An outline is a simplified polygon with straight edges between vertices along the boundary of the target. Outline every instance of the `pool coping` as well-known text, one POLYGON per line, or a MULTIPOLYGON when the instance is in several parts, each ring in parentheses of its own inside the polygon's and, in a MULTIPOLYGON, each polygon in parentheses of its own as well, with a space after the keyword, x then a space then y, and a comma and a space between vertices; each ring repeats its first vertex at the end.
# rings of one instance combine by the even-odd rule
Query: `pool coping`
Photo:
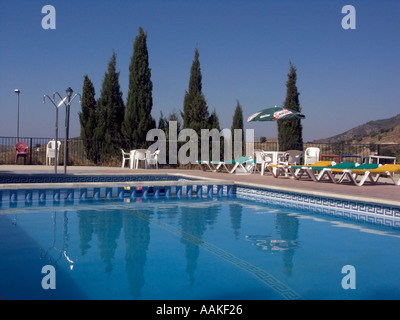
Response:
POLYGON ((218 196, 223 194, 222 186, 227 188, 226 194, 236 194, 243 195, 256 201, 268 199, 273 203, 289 204, 305 208, 321 208, 328 211, 333 210, 341 211, 346 216, 348 211, 352 216, 359 216, 366 221, 379 221, 379 223, 400 225, 400 201, 351 195, 347 194, 322 191, 276 185, 255 183, 240 179, 240 175, 228 175, 226 179, 202 175, 191 174, 187 172, 163 172, 158 170, 153 172, 141 171, 125 173, 119 172, 76 172, 67 174, 69 178, 73 177, 86 176, 89 181, 91 177, 111 176, 118 180, 118 176, 132 176, 132 181, 65 182, 61 182, 65 175, 57 175, 41 172, 36 173, 26 172, 15 174, 7 173, 6 176, 26 176, 40 179, 56 177, 61 180, 53 183, 8 183, 0 184, 0 190, 14 191, 19 189, 38 190, 54 189, 59 191, 71 189, 91 189, 112 188, 129 189, 128 193, 133 197, 137 196, 134 190, 138 187, 172 187, 197 186, 196 191, 199 191, 198 186, 204 186, 211 191, 209 186, 216 187, 218 196), (150 176, 154 177, 161 176, 179 177, 183 180, 163 180, 135 181, 133 176, 150 176))
MULTIPOLYGON (((219 179, 204 179, 192 176, 193 177, 185 176, 192 179, 186 180, 144 181, 127 181, 105 182, 67 182, 45 183, 14 183, 0 184, 0 189, 8 190, 27 189, 57 189, 80 188, 90 188, 113 187, 146 187, 169 186, 183 186, 188 184, 195 185, 235 185, 235 182, 219 179)), ((174 176, 185 177, 183 174, 173 174, 174 176)), ((78 174, 84 176, 88 176, 88 174, 78 174)), ((141 174, 144 176, 148 176, 150 174, 141 174)), ((96 174, 102 176, 106 174, 96 174)), ((108 174, 114 176, 116 174, 108 174)), ((164 174, 168 176, 172 174, 164 174)), ((94 174, 90 174, 92 177, 94 174)))

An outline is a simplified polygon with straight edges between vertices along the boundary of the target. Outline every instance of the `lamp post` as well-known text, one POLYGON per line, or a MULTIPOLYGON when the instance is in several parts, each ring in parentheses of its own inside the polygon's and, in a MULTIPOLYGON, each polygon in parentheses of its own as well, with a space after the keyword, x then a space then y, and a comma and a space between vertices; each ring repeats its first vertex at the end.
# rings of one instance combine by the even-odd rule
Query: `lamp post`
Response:
POLYGON ((19 89, 15 89, 14 92, 17 93, 18 98, 17 99, 18 103, 17 101, 17 144, 19 141, 19 108, 20 110, 19 105, 20 105, 19 101, 19 97, 20 91, 19 89))
POLYGON ((81 98, 81 94, 77 93, 72 97, 73 91, 69 86, 66 90, 67 97, 63 98, 61 96, 58 92, 54 92, 53 95, 53 101, 56 94, 60 97, 61 101, 59 104, 60 105, 63 103, 66 107, 65 126, 64 157, 64 174, 68 173, 67 172, 68 151, 69 126, 70 106, 72 101, 79 95, 80 99, 81 98), (65 103, 65 100, 68 100, 68 103, 65 103))

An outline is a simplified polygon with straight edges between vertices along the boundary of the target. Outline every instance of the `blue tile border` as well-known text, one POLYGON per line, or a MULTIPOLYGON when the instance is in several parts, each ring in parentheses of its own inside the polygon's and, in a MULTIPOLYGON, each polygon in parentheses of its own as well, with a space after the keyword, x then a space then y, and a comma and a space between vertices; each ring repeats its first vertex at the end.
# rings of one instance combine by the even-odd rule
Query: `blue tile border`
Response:
POLYGON ((173 198, 179 199, 186 198, 209 198, 235 197, 236 193, 236 186, 232 184, 226 185, 218 183, 212 184, 205 183, 204 185, 200 182, 192 180, 187 180, 178 185, 169 185, 165 183, 157 181, 154 185, 144 186, 118 186, 118 183, 112 186, 105 184, 102 186, 92 186, 83 184, 75 186, 51 186, 43 188, 30 187, 27 183, 20 188, 0 189, 0 214, 2 209, 13 207, 28 205, 30 206, 34 205, 70 203, 89 200, 92 201, 117 199, 122 200, 130 199, 135 201, 138 197, 142 199, 173 198))
POLYGON ((266 188, 260 188, 251 186, 237 185, 237 196, 265 203, 269 203, 302 209, 315 213, 325 214, 333 217, 337 217, 388 226, 393 227, 400 228, 400 207, 376 203, 345 199, 333 198, 325 196, 318 196, 306 194, 287 191, 279 191, 266 188))
MULTIPOLYGON (((236 184, 235 186, 225 187, 226 192, 223 192, 222 186, 215 185, 214 187, 209 186, 204 190, 196 186, 196 193, 211 195, 214 194, 221 196, 225 193, 229 196, 237 195, 260 202, 277 204, 285 206, 289 206, 343 218, 400 227, 400 207, 398 206, 381 204, 377 203, 344 199, 306 194, 299 192, 274 190, 274 189, 236 184)), ((184 175, 170 175, 166 174, 148 175, 135 174, 123 175, 104 175, 78 174, 66 175, 44 174, 4 174, 0 176, 0 184, 6 185, 16 184, 45 183, 53 183, 62 185, 64 183, 88 183, 93 182, 98 183, 133 182, 153 182, 174 181, 187 180, 190 187, 190 181, 203 180, 200 178, 189 177, 184 175)), ((90 192, 90 197, 98 198, 100 194, 98 190, 94 190, 90 192)), ((17 195, 14 190, 14 193, 10 193, 10 200, 15 199, 17 195)), ((25 200, 32 198, 32 193, 25 195, 25 200)), ((110 192, 105 194, 105 198, 110 198, 110 192)), ((88 196, 86 191, 85 195, 79 195, 80 198, 88 196)), ((42 192, 39 197, 45 197, 45 193, 42 192)), ((2 198, 0 189, 0 207, 2 198)), ((178 189, 178 197, 182 190, 178 189)), ((67 199, 73 197, 69 193, 67 199)), ((58 194, 55 194, 56 199, 58 194)))

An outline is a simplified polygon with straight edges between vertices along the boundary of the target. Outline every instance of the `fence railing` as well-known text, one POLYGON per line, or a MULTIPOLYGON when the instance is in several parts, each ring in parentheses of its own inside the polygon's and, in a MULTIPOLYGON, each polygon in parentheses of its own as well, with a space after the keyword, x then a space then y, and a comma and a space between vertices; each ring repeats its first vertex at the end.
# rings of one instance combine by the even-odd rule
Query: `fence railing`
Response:
MULTIPOLYGON (((51 140, 55 140, 50 138, 40 138, 20 137, 18 141, 27 143, 29 150, 29 158, 26 164, 37 165, 45 165, 46 161, 47 143, 51 140)), ((68 142, 68 165, 94 165, 94 163, 87 159, 85 150, 81 139, 70 139, 68 142)), ((0 164, 15 164, 15 145, 17 141, 16 137, 0 137, 0 164)), ((64 141, 60 139, 61 143, 58 156, 60 165, 64 165, 64 141)), ((21 164, 24 160, 18 158, 16 163, 21 164)))
MULTIPOLYGON (((396 162, 400 162, 400 144, 353 144, 335 143, 331 144, 327 143, 303 143, 303 150, 309 147, 318 147, 320 150, 320 154, 325 156, 332 155, 341 157, 343 155, 354 155, 361 156, 363 159, 372 155, 389 156, 397 158, 396 162)), ((95 141, 91 141, 91 144, 96 145, 95 152, 99 155, 96 159, 102 159, 96 163, 88 159, 85 148, 84 141, 78 138, 68 139, 68 165, 83 165, 87 166, 96 165, 120 166, 122 157, 121 153, 117 152, 109 157, 100 157, 104 146, 95 141)), ((29 159, 27 164, 36 165, 46 165, 46 153, 47 143, 53 138, 43 138, 21 137, 18 140, 24 142, 29 146, 29 159)), ((15 164, 15 145, 17 141, 17 137, 0 137, 0 165, 15 164)), ((261 150, 278 151, 278 144, 275 142, 254 142, 254 150, 261 150)), ((113 140, 114 148, 124 148, 127 144, 127 140, 113 140)), ((64 142, 62 139, 59 155, 59 164, 63 166, 64 154, 64 142)), ((22 159, 17 159, 18 164, 24 163, 22 159)))
MULTIPOLYGON (((378 144, 357 144, 335 143, 302 143, 302 150, 305 150, 310 147, 316 147, 320 149, 320 156, 324 156, 325 160, 329 160, 329 158, 336 160, 338 157, 341 161, 343 156, 358 156, 356 157, 346 157, 346 161, 352 161, 359 157, 364 160, 366 158, 372 156, 381 156, 396 157, 396 163, 398 163, 400 159, 400 144, 384 144, 386 143, 378 144)), ((255 142, 254 145, 254 149, 274 151, 278 151, 278 143, 274 142, 263 142, 265 143, 255 142)), ((301 148, 297 149, 301 151, 301 148)))

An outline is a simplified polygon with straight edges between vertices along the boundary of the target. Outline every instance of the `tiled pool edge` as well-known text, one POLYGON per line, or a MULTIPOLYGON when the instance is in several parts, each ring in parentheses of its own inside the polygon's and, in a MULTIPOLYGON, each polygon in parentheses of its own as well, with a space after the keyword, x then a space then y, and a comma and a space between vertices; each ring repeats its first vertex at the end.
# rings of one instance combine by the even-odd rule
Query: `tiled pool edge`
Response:
MULTIPOLYGON (((379 199, 373 200, 366 198, 347 195, 338 195, 325 192, 318 192, 306 190, 301 190, 293 188, 287 188, 251 183, 247 183, 240 181, 235 181, 236 193, 248 199, 252 199, 258 201, 277 204, 315 211, 329 215, 333 217, 337 217, 393 227, 400 228, 400 201, 392 201, 379 199)), ((187 175, 189 178, 194 176, 187 175)))
POLYGON ((291 189, 289 190, 281 188, 275 189, 268 186, 262 186, 251 184, 236 183, 238 194, 247 199, 293 207, 304 209, 314 212, 322 213, 333 217, 337 217, 388 226, 393 227, 400 228, 400 205, 380 203, 360 198, 351 197, 343 198, 337 196, 324 194, 319 195, 291 189))
MULTIPOLYGON (((73 174, 66 176, 60 175, 38 174, 12 175, 16 181, 26 183, 12 183, 0 184, 0 189, 11 190, 29 189, 36 190, 53 189, 57 190, 68 189, 93 189, 93 197, 100 193, 99 189, 119 188, 118 197, 121 192, 125 193, 124 188, 131 188, 128 196, 135 197, 135 189, 139 186, 145 188, 155 186, 169 186, 180 187, 179 192, 182 192, 181 186, 186 186, 186 196, 191 196, 192 190, 197 192, 201 190, 200 186, 207 186, 206 192, 210 195, 211 189, 216 189, 217 197, 223 194, 230 195, 237 193, 251 199, 263 202, 272 202, 278 204, 295 206, 295 207, 313 210, 317 208, 328 213, 337 214, 332 210, 337 210, 341 216, 369 222, 400 227, 400 201, 371 200, 366 198, 331 194, 312 191, 278 187, 269 185, 263 185, 231 180, 216 179, 179 173, 166 173, 164 174, 136 174, 132 175, 110 174, 73 174), (43 183, 44 176, 50 182, 43 183), (42 178, 42 183, 35 183, 35 176, 37 182, 42 178), (230 189, 224 193, 223 189, 230 189)), ((54 192, 54 196, 59 198, 59 193, 54 192)), ((25 196, 30 197, 29 193, 25 196)))

